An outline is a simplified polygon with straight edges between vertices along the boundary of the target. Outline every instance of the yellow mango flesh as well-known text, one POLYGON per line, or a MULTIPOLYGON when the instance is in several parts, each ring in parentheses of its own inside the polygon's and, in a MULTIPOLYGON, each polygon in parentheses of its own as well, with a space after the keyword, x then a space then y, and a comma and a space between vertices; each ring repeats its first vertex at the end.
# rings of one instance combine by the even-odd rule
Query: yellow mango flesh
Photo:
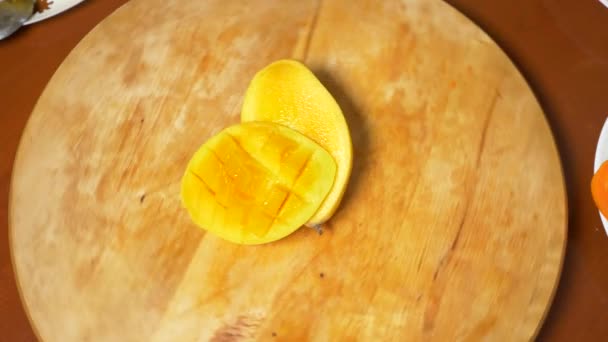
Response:
POLYGON ((337 165, 337 172, 333 186, 329 194, 316 213, 310 218, 308 225, 314 225, 322 223, 329 219, 337 209, 343 196, 352 169, 352 145, 348 127, 340 107, 328 91, 307 67, 295 60, 281 60, 271 64, 260 71, 255 75, 246 92, 241 115, 242 122, 259 121, 275 122, 291 128, 312 139, 330 153, 337 165))
POLYGON ((181 196, 183 204, 196 224, 202 228, 228 241, 243 244, 262 244, 280 239, 290 234, 307 222, 317 210, 328 194, 334 182, 337 166, 331 155, 315 142, 300 133, 281 125, 265 122, 251 122, 229 127, 207 141, 195 152, 188 165, 182 180, 181 196))

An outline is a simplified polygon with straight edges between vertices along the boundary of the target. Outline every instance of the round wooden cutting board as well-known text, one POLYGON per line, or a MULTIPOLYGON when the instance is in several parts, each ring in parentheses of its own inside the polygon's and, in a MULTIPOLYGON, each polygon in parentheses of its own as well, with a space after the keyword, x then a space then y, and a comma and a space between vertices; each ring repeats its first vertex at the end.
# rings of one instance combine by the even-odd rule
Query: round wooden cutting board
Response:
POLYGON ((365 1, 330 0, 320 1, 190 1, 132 0, 100 24, 71 53, 47 85, 23 135, 14 170, 10 207, 13 257, 24 302, 39 336, 46 341, 242 341, 246 340, 389 341, 525 341, 534 337, 550 304, 560 272, 566 236, 566 198, 559 157, 545 116, 529 87, 508 58, 484 32, 452 8, 439 0, 365 1), (243 95, 255 72, 274 60, 293 57, 306 63, 339 101, 350 127, 354 148, 354 169, 344 201, 321 235, 306 227, 279 242, 253 247, 233 245, 197 229, 179 203, 180 180, 190 156, 207 139, 227 125, 238 122, 243 95))

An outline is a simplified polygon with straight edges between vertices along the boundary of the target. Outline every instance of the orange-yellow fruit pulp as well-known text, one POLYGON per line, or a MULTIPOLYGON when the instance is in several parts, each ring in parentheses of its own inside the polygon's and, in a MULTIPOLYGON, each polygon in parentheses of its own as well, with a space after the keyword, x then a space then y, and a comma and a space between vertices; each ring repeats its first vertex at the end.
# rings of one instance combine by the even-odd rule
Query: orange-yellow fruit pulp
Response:
POLYGON ((267 66, 256 74, 247 89, 243 105, 241 117, 242 122, 263 121, 279 123, 295 130, 315 141, 331 154, 337 165, 337 173, 331 190, 324 202, 307 224, 312 225, 322 223, 330 218, 338 207, 345 191, 352 168, 352 148, 349 130, 342 112, 334 98, 309 69, 301 63, 293 60, 279 60, 267 66))
POLYGON ((591 186, 592 196, 595 203, 598 208, 604 217, 608 218, 608 161, 602 164, 598 170, 594 175, 592 179, 591 186))
POLYGON ((258 244, 270 242, 287 236, 307 222, 318 209, 329 193, 334 183, 337 166, 331 155, 311 139, 287 127, 273 123, 253 122, 229 127, 207 141, 195 153, 188 165, 182 180, 182 201, 194 222, 201 227, 229 241, 244 244, 258 244))

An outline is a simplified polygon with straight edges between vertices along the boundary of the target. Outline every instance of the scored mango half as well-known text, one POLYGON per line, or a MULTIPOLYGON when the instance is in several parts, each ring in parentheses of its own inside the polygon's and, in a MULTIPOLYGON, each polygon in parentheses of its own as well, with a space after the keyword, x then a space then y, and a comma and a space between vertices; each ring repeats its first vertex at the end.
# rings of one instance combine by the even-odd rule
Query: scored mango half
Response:
POLYGON ((182 178, 181 196, 182 202, 194 222, 202 228, 228 241, 243 244, 262 244, 280 239, 290 234, 306 223, 318 209, 329 193, 334 183, 337 166, 332 156, 314 141, 298 132, 282 125, 266 122, 251 122, 228 127, 204 143, 193 155, 182 178))
POLYGON ((246 92, 242 109, 241 118, 242 122, 263 121, 279 123, 299 132, 313 140, 331 154, 337 165, 337 172, 331 191, 314 216, 310 218, 308 225, 313 226, 327 221, 334 213, 338 207, 345 191, 351 173, 352 163, 352 145, 349 130, 341 109, 330 93, 308 68, 301 63, 294 60, 279 60, 267 66, 255 75, 246 92))

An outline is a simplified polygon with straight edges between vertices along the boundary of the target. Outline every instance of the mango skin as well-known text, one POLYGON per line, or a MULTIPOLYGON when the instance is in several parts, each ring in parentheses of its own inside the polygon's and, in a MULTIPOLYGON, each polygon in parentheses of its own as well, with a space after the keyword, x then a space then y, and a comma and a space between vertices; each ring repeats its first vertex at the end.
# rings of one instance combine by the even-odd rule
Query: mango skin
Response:
POLYGON ((257 73, 252 80, 246 92, 242 109, 241 122, 262 121, 279 123, 299 132, 315 141, 331 154, 337 165, 337 172, 334 184, 329 194, 314 216, 310 218, 308 225, 313 226, 323 223, 331 217, 338 208, 345 191, 352 170, 352 144, 349 129, 340 107, 330 93, 306 66, 296 60, 279 60, 269 65, 257 73))
POLYGON ((328 194, 334 182, 337 166, 331 155, 315 142, 298 132, 281 125, 267 122, 252 122, 228 127, 207 141, 195 152, 188 165, 182 179, 181 193, 182 203, 196 225, 213 234, 231 242, 250 245, 268 243, 282 238, 292 233, 306 223, 318 209, 328 194))

